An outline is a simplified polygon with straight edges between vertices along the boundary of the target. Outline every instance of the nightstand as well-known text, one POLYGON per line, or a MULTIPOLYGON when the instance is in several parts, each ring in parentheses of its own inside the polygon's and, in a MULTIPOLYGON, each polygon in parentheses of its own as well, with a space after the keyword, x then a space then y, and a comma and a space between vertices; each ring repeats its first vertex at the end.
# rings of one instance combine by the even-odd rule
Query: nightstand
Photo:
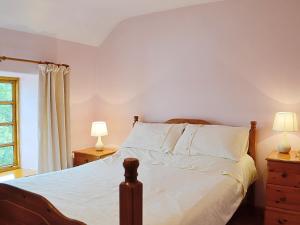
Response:
POLYGON ((265 225, 300 225, 300 159, 296 152, 292 151, 288 154, 283 154, 275 151, 267 158, 268 168, 268 174, 266 190, 266 198, 265 221, 265 225))
POLYGON ((90 147, 92 148, 89 148, 78 150, 73 151, 74 156, 73 161, 74 166, 77 166, 90 162, 100 159, 102 159, 113 154, 117 151, 117 148, 112 148, 104 147, 104 150, 100 151, 97 151, 94 147, 90 147))

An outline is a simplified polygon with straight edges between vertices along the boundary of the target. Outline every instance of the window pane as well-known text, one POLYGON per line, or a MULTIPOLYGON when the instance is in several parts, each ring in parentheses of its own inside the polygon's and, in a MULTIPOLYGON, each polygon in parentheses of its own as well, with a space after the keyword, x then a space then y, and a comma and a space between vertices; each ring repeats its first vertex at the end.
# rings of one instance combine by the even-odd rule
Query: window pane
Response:
POLYGON ((0 83, 0 101, 12 101, 12 93, 13 87, 11 83, 0 83))
POLYGON ((14 147, 12 146, 8 146, 10 147, 4 147, 0 148, 0 167, 9 166, 13 165, 14 163, 14 147))
POLYGON ((0 123, 7 123, 12 122, 12 114, 13 116, 12 109, 12 105, 0 105, 0 123))
POLYGON ((0 126, 0 144, 5 144, 12 143, 13 141, 13 126, 0 126))

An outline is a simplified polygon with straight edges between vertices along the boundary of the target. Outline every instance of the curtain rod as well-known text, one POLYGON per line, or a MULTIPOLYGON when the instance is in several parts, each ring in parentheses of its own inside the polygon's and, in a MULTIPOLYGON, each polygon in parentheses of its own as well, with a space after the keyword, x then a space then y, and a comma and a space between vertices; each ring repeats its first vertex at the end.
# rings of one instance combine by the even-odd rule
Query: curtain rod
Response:
POLYGON ((24 62, 38 64, 53 64, 58 66, 62 66, 69 67, 69 65, 65 64, 59 64, 51 62, 45 61, 40 61, 25 59, 20 58, 16 58, 4 56, 0 56, 0 62, 3 61, 8 60, 13 61, 24 62))

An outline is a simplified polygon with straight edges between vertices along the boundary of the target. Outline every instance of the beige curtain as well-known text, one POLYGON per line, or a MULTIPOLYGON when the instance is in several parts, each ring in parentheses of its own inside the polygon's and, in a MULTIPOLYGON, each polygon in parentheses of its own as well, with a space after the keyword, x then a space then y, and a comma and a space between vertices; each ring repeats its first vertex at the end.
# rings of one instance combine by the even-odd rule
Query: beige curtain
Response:
POLYGON ((61 170, 72 166, 72 157, 70 147, 70 117, 69 94, 69 79, 70 69, 64 66, 50 65, 39 65, 39 158, 38 169, 39 173, 61 170))

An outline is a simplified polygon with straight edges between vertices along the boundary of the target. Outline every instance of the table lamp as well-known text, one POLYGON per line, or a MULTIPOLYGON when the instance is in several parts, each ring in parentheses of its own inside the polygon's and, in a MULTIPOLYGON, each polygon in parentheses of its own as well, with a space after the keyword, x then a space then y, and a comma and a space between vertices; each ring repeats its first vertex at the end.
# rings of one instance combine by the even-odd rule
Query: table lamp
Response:
POLYGON ((92 125, 91 132, 91 136, 96 137, 98 137, 98 140, 95 146, 96 150, 100 151, 103 150, 103 146, 104 146, 102 142, 101 137, 104 136, 108 135, 107 127, 105 122, 99 121, 97 122, 93 122, 92 125))
POLYGON ((275 116, 273 127, 273 130, 276 131, 284 132, 283 135, 281 142, 278 146, 277 149, 280 153, 289 153, 289 152, 291 149, 291 147, 288 141, 288 139, 286 133, 287 132, 293 132, 298 131, 298 126, 297 117, 296 113, 292 112, 277 112, 275 116))

